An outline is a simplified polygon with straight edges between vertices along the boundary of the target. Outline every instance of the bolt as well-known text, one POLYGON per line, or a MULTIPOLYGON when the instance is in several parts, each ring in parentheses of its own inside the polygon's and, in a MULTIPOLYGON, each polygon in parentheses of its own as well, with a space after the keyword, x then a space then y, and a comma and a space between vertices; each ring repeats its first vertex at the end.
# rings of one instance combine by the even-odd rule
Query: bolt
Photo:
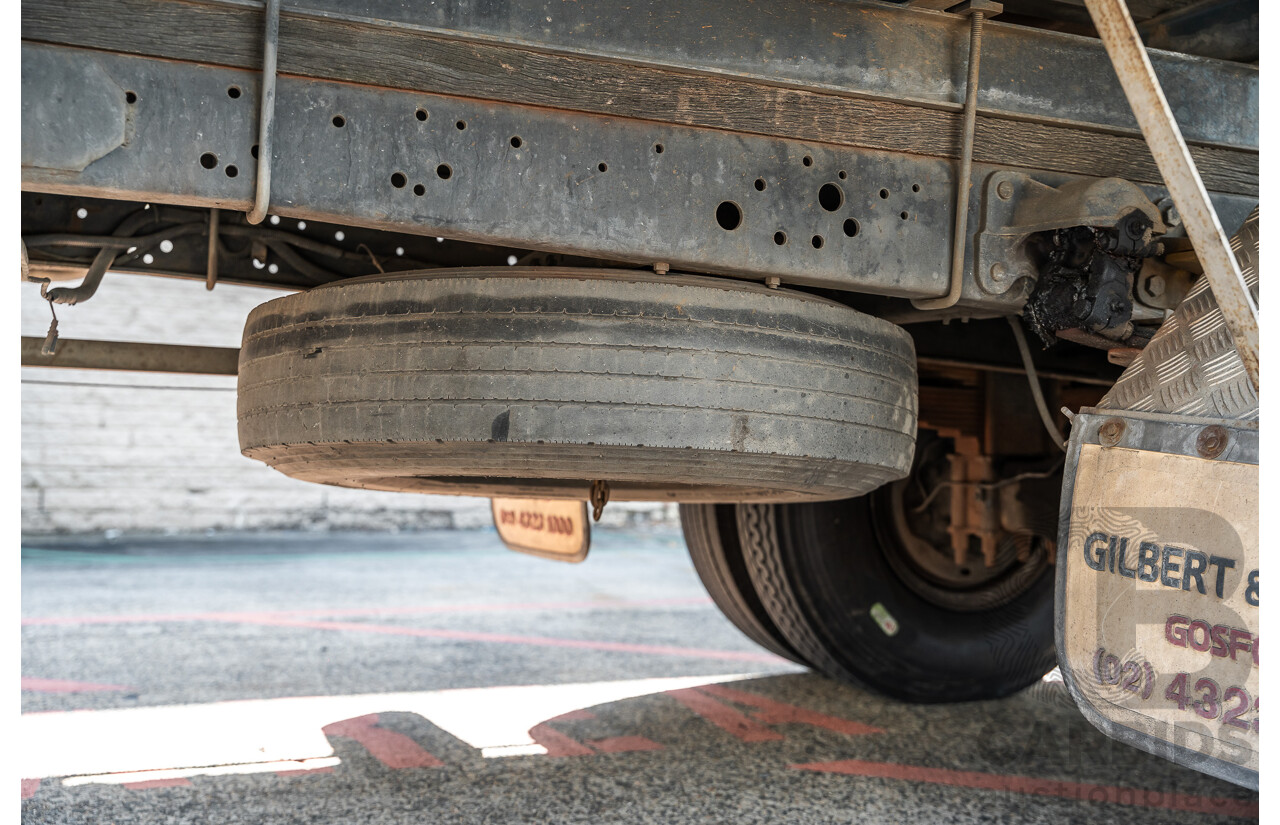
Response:
POLYGON ((1008 275, 1008 271, 1004 263, 1000 262, 995 262, 990 269, 990 276, 993 281, 999 283, 1004 281, 1008 275))
POLYGON ((1164 294, 1166 286, 1165 278, 1160 275, 1152 275, 1146 282, 1146 289, 1149 294, 1154 297, 1158 297, 1164 294))
POLYGON ((767 287, 771 289, 779 289, 781 281, 779 276, 767 276, 764 282, 767 287))
POLYGON ((1176 226, 1181 224, 1181 216, 1175 205, 1170 205, 1165 212, 1165 218, 1167 223, 1172 226, 1176 226))
POLYGON ((1197 438, 1197 450, 1202 457, 1210 459, 1216 458, 1224 452, 1229 440, 1228 432, 1221 425, 1210 425, 1201 430, 1197 438))
POLYGON ((1103 424, 1098 430, 1099 442, 1104 446, 1116 446, 1120 441, 1126 429, 1126 425, 1123 420, 1116 418, 1112 418, 1103 424))
POLYGON ((670 269, 669 263, 661 262, 653 263, 653 269, 656 274, 663 275, 667 274, 670 269))
POLYGON ((1002 180, 997 184, 996 191, 999 198, 1003 200, 1008 200, 1013 196, 1014 192, 1013 184, 1007 180, 1002 180))

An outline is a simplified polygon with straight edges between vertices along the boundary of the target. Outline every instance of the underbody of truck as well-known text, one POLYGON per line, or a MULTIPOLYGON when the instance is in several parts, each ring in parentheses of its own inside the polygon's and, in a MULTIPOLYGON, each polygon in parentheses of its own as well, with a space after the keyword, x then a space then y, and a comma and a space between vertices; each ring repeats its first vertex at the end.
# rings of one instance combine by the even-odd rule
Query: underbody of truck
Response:
POLYGON ((395 2, 388 0, 50 0, 22 4, 22 273, 53 305, 89 302, 115 271, 281 290, 249 316, 240 351, 109 342, 24 338, 24 365, 238 374, 241 450, 294 478, 346 487, 534 499, 678 501, 694 565, 724 614, 760 645, 830 676, 919 703, 999 698, 1026 687, 1059 663, 1086 717, 1112 736, 1242 784, 1257 784, 1257 458, 1258 30, 1256 1, 860 2, 856 0, 395 2))

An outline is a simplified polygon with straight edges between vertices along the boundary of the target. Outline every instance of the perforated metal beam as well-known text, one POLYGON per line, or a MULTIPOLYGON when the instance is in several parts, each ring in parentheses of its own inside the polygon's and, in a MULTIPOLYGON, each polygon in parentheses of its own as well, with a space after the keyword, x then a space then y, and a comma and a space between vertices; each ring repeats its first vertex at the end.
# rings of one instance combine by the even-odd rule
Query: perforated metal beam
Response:
MULTIPOLYGON (((285 76, 278 83, 271 213, 287 217, 583 255, 750 277, 779 276, 785 282, 904 296, 939 293, 948 261, 953 164, 943 159, 737 134, 285 76)), ((70 195, 129 199, 247 211, 252 203, 256 144, 256 75, 247 71, 24 43, 24 69, 23 94, 54 100, 92 64, 126 98, 130 139, 81 171, 25 165, 24 189, 70 195)), ((24 120, 23 135, 35 141, 44 125, 24 120)), ((78 128, 91 134, 100 124, 85 121, 78 128)), ((72 123, 75 113, 45 115, 72 123)))
MULTIPOLYGON (((893 296, 914 297, 941 293, 949 260, 954 163, 939 158, 626 119, 284 76, 280 78, 271 213, 284 217, 653 265, 893 296)), ((73 161, 84 152, 73 145, 64 159, 54 151, 23 167, 24 190, 248 211, 252 202, 257 130, 257 75, 250 71, 24 43, 23 97, 52 102, 35 116, 24 109, 23 142, 36 142, 50 129, 72 131, 98 146, 97 133, 127 134, 126 140, 77 172, 73 161), (114 105, 88 108, 114 114, 89 119, 81 106, 58 106, 89 75, 114 105)), ((1003 313, 1021 304, 1029 284, 1011 281, 998 290, 985 290, 969 278, 960 305, 1003 313)), ((1254 202, 1249 196, 1218 196, 1222 214, 1243 218, 1254 202)), ((971 259, 973 236, 981 229, 980 199, 973 198, 965 254, 971 259)), ((997 167, 975 163, 971 182, 976 192, 997 167)), ((1041 182, 1059 186, 1072 177, 1043 171, 1041 182)), ((339 241, 331 240, 355 252, 355 238, 339 241)))

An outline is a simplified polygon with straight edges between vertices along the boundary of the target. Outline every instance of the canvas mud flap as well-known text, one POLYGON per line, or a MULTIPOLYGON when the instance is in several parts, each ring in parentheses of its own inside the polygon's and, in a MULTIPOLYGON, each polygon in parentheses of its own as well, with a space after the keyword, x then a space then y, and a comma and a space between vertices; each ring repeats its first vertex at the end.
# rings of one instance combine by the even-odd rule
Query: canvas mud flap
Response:
POLYGON ((1258 430, 1255 422, 1234 422, 1127 411, 1084 409, 1074 418, 1064 481, 1058 555, 1056 632, 1060 664, 1066 684, 1086 717, 1107 735, 1192 768, 1249 787, 1257 788, 1259 720, 1258 430))
POLYGON ((590 543, 590 527, 587 517, 587 503, 582 501, 514 498, 491 498, 491 508, 494 524, 501 539, 508 549, 554 560, 577 563, 586 559, 590 543))

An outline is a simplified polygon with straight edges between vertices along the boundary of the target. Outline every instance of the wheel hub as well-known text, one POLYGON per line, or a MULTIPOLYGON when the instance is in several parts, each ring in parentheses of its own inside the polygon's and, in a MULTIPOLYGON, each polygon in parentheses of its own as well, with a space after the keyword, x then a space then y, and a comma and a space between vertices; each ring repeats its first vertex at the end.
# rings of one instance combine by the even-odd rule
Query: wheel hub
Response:
MULTIPOLYGON (((947 454, 947 439, 930 439, 919 447, 919 456, 911 475, 873 494, 873 513, 888 561, 905 584, 937 605, 958 610, 985 610, 1010 601, 1032 584, 1052 559, 1054 524, 1028 517, 1019 500, 1020 477, 977 482, 956 471, 955 454, 947 454), (956 526, 956 515, 966 518, 977 509, 985 515, 985 530, 971 530, 969 523, 956 526), (977 508, 970 502, 961 498, 979 498, 977 508)), ((966 461, 962 471, 970 471, 974 465, 966 461)), ((984 470, 992 467, 988 457, 984 470)))

